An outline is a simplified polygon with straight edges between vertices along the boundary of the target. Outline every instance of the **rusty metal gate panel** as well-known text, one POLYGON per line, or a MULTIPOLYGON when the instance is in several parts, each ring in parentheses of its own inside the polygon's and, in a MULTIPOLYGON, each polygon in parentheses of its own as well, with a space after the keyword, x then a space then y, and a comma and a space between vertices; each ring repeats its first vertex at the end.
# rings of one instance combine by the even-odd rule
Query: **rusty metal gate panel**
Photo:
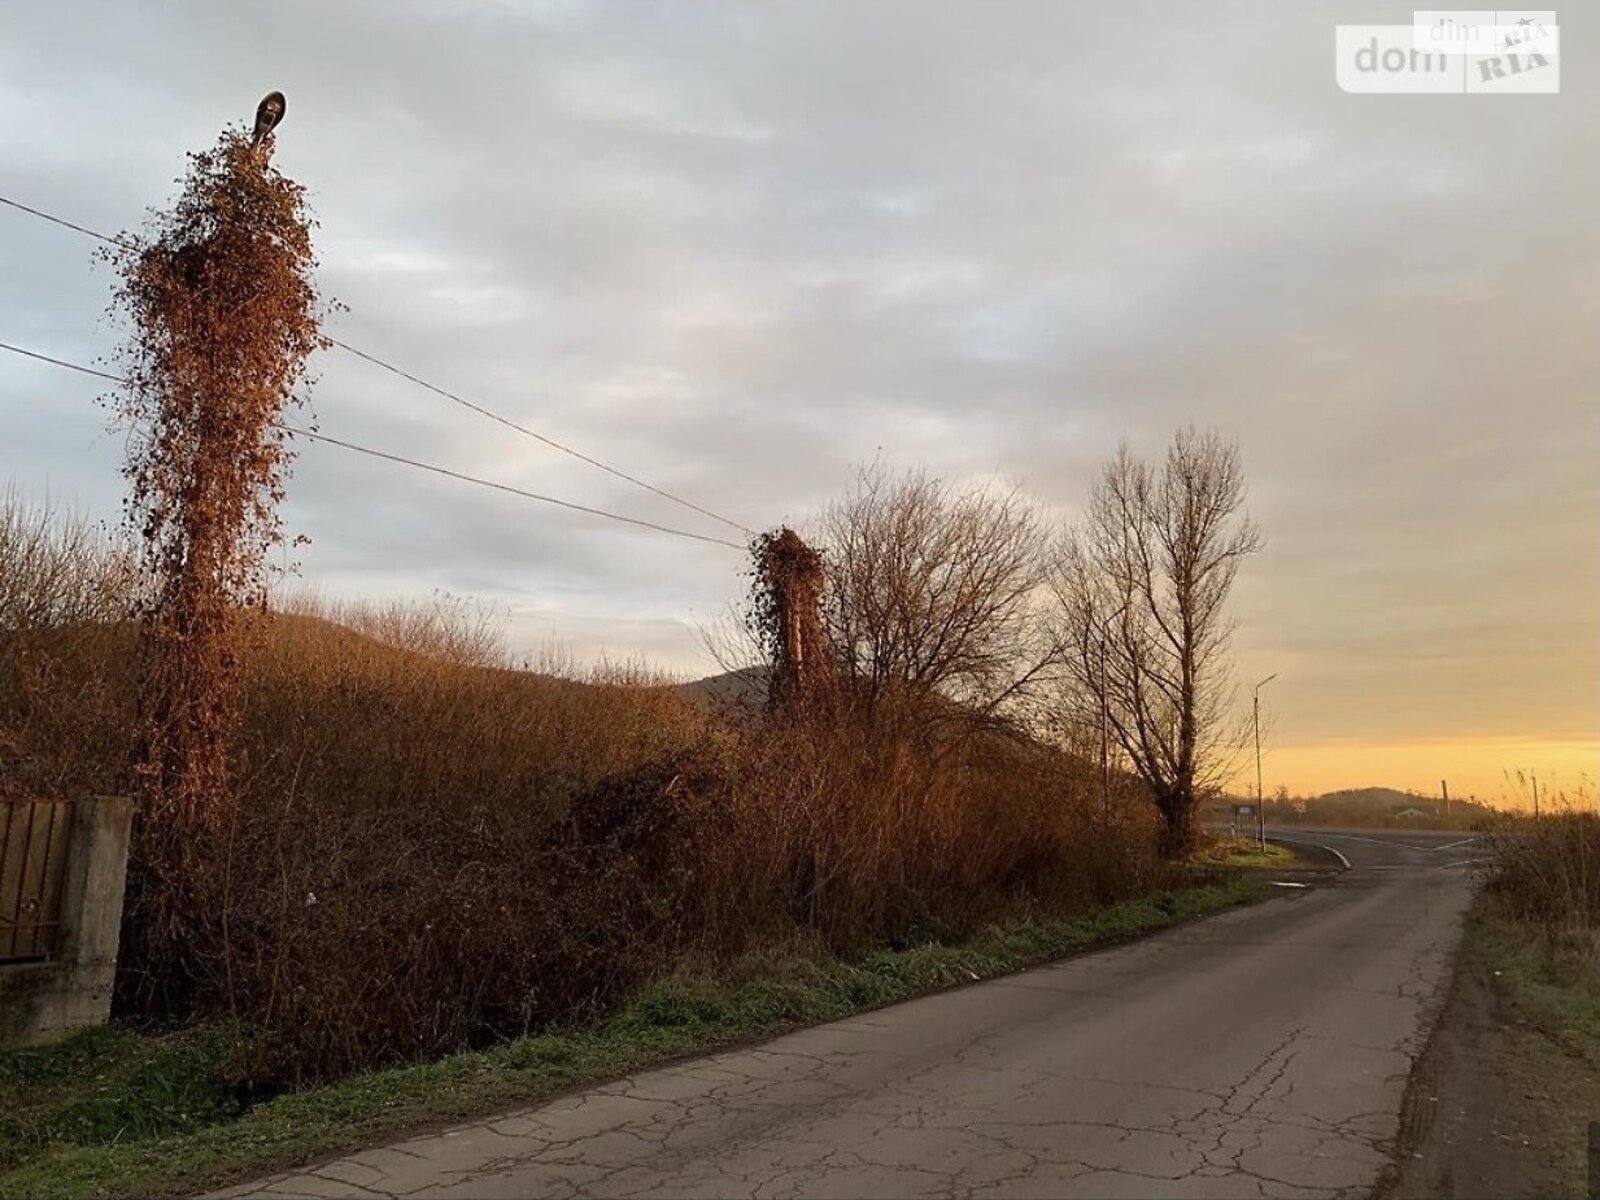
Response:
POLYGON ((61 945, 61 913, 74 804, 68 800, 33 800, 0 797, 0 963, 48 959, 59 953, 61 945))

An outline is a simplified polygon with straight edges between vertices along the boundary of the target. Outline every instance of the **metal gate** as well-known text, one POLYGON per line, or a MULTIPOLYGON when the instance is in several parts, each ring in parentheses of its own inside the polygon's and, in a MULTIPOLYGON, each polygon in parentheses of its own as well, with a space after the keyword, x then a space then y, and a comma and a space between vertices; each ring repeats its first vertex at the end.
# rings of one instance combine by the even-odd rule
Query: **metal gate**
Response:
POLYGON ((0 963, 52 958, 60 949, 62 896, 67 872, 67 859, 74 804, 67 800, 0 799, 0 963))

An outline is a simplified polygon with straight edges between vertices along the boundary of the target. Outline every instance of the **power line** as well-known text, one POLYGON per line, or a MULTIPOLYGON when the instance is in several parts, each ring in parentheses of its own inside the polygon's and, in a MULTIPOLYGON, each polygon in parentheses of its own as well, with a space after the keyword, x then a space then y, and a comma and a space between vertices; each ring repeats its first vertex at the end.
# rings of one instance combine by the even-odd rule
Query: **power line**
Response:
MULTIPOLYGON (((588 506, 460 472, 452 469, 365 446, 280 422, 273 422, 274 427, 294 436, 339 447, 357 453, 592 516, 603 518, 661 533, 742 551, 746 548, 738 543, 588 506)), ((0 341, 0 349, 52 365, 120 384, 131 384, 127 378, 0 341)))
POLYGON ((13 208, 107 243, 127 247, 131 245, 128 241, 102 233, 4 196, 0 194, 0 202, 13 208))
POLYGON ((348 442, 319 433, 280 423, 278 427, 295 436, 301 436, 366 455, 582 513, 625 523, 654 531, 740 550, 746 549, 740 544, 723 539, 682 530, 556 498, 458 472, 451 469, 348 442))
POLYGON ((13 353, 60 367, 121 384, 130 383, 126 378, 57 358, 0 341, 0 348, 13 353))
MULTIPOLYGON (((426 380, 337 338, 329 338, 333 345, 367 362, 554 449, 640 488, 753 537, 756 532, 743 524, 623 471, 523 425, 484 406, 426 380)), ((113 245, 131 248, 132 242, 108 235, 1 195, 0 202, 36 217, 113 245)))
POLYGON ((334 337, 332 344, 363 360, 555 449, 627 482, 733 528, 753 536, 755 532, 744 525, 611 466, 545 435, 541 434, 462 396, 427 381, 334 337))

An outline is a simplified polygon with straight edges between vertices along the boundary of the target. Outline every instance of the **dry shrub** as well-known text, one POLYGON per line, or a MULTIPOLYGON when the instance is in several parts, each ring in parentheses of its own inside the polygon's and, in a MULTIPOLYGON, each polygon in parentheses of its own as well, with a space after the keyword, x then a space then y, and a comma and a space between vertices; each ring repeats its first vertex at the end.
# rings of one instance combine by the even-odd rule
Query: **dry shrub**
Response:
MULTIPOLYGON (((1145 801, 1107 819, 1074 761, 1007 734, 985 733, 933 747, 912 731, 890 737, 849 711, 815 725, 723 727, 670 688, 582 682, 469 666, 400 650, 303 615, 272 619, 246 677, 239 762, 240 802, 222 829, 197 835, 190 975, 177 983, 137 978, 170 962, 126 958, 134 995, 182 997, 178 1017, 236 1016, 254 1030, 252 1075, 262 1087, 427 1056, 600 1012, 686 954, 724 963, 771 939, 809 938, 841 951, 961 934, 1002 916, 1069 910, 1146 889, 1161 880, 1145 801)), ((133 676, 107 673, 97 654, 119 658, 133 636, 126 626, 60 654, 53 694, 8 698, 8 710, 71 712, 76 681, 99 673, 109 691, 128 689, 107 712, 131 721, 133 676)), ((28 724, 36 750, 79 756, 70 720, 28 724)))
POLYGON ((1590 796, 1582 811, 1572 806, 1537 818, 1525 817, 1501 820, 1489 837, 1491 855, 1488 888, 1515 916, 1543 925, 1551 933, 1600 930, 1600 821, 1590 796))
MULTIPOLYGON (((281 613, 316 618, 352 630, 394 648, 464 664, 484 667, 507 666, 508 656, 502 637, 506 616, 490 606, 437 591, 425 604, 399 598, 381 602, 327 599, 314 591, 299 591, 274 601, 274 608, 281 613)), ((563 674, 562 669, 546 673, 563 674)))
MULTIPOLYGON (((126 942, 123 1000, 152 1015, 238 1018, 257 1091, 387 1063, 421 1058, 601 1012, 684 958, 727 964, 753 949, 797 938, 844 952, 967 933, 994 919, 1071 910, 1145 890, 1168 879, 1153 853, 1153 812, 1144 796, 1105 810, 1096 769, 997 723, 953 721, 948 699, 908 688, 830 707, 807 721, 725 720, 637 666, 561 675, 477 665, 471 613, 438 601, 413 609, 364 610, 360 633, 334 621, 353 610, 308 604, 266 619, 241 670, 240 730, 231 767, 239 798, 223 823, 194 833, 186 894, 195 900, 183 970, 126 942)), ((21 756, 68 793, 105 790, 127 766, 139 679, 128 664, 136 633, 129 623, 81 622, 17 634, 0 679, 0 736, 19 749, 0 769, 12 775, 21 756)))
POLYGON ((115 622, 128 618, 139 594, 136 556, 127 544, 78 513, 48 499, 33 503, 11 484, 0 489, 0 636, 35 630, 115 622))
POLYGON ((214 860, 209 887, 223 898, 209 953, 208 1001, 246 1015, 268 1033, 266 1071, 292 1078, 423 1056, 591 1011, 637 980, 651 926, 635 853, 612 853, 582 820, 583 802, 607 781, 660 761, 695 738, 702 716, 673 691, 542 676, 393 648, 392 634, 417 629, 421 616, 392 609, 390 625, 359 634, 309 615, 278 617, 246 681, 244 704, 249 761, 241 764, 240 813, 214 860))
POLYGON ((1066 912, 1155 886, 1162 872, 1152 856, 1154 822, 1139 804, 1108 814, 1090 801, 1089 767, 1037 743, 996 730, 951 732, 943 723, 882 720, 882 712, 849 706, 803 725, 750 727, 737 744, 725 801, 714 809, 727 836, 703 845, 705 880, 695 893, 699 904, 721 906, 700 918, 723 947, 740 948, 740 939, 798 925, 839 951, 962 935, 986 922, 1031 911, 1066 912))
POLYGON ((280 622, 247 701, 251 744, 283 747, 246 773, 246 796, 212 882, 226 926, 212 931, 213 1007, 225 1004, 262 1028, 256 1076, 286 1080, 429 1055, 599 1013, 685 955, 724 963, 774 939, 810 938, 840 952, 967 933, 987 921, 1034 911, 1058 913, 1142 891, 1165 879, 1150 850, 1154 831, 1145 804, 1116 819, 1074 798, 1088 794, 1073 761, 1026 740, 990 732, 931 748, 920 734, 887 739, 873 717, 844 710, 806 724, 719 725, 669 689, 545 679, 418 658, 303 617, 280 622))
POLYGON ((250 807, 295 792, 307 802, 337 806, 513 806, 534 825, 562 819, 574 793, 609 775, 655 760, 693 737, 702 715, 672 689, 544 675, 505 668, 487 668, 394 648, 372 635, 358 634, 318 617, 279 615, 244 681, 248 760, 240 780, 244 803, 250 807))
POLYGON ((237 1012, 262 1034, 254 1043, 253 1077, 284 1082, 423 1057, 520 1033, 539 1024, 588 1015, 615 1001, 662 960, 646 877, 632 853, 576 840, 562 823, 543 824, 512 807, 474 802, 338 809, 301 800, 248 810, 223 848, 213 884, 222 894, 220 927, 210 931, 211 1009, 237 1012))
MULTIPOLYGON (((287 1081, 427 1055, 595 1010, 657 966, 674 943, 662 905, 670 846, 690 825, 665 819, 675 791, 663 765, 700 740, 706 716, 673 688, 608 682, 543 676, 404 651, 313 616, 268 618, 243 669, 240 727, 233 768, 240 798, 226 823, 192 832, 185 895, 193 900, 184 958, 145 954, 140 940, 126 941, 120 993, 124 1011, 189 1018, 232 1014, 263 1034, 255 1044, 259 1079, 287 1081)), ((103 790, 125 769, 135 721, 137 672, 125 666, 137 635, 126 623, 34 633, 0 681, 0 737, 20 750, 0 770, 13 777, 21 757, 71 795, 103 790), (83 721, 85 685, 105 700, 95 721, 83 721)), ((399 628, 414 628, 420 617, 396 612, 399 628)))
POLYGON ((133 675, 131 626, 126 622, 140 592, 136 560, 123 543, 78 514, 49 501, 33 503, 9 487, 0 493, 0 776, 36 795, 82 795, 114 789, 125 765, 132 720, 133 675))

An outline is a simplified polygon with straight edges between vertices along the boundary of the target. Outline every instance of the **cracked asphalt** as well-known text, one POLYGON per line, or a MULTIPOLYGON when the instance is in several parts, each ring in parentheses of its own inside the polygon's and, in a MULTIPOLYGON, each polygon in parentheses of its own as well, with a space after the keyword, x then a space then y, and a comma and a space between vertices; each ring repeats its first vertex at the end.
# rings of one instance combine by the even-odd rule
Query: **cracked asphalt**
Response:
POLYGON ((625 1197, 642 1196, 765 1197, 1271 1197, 1369 1195, 1390 1159, 1407 1077, 1423 1047, 1470 899, 1470 844, 1459 835, 1293 830, 1282 835, 1336 847, 1353 866, 1317 885, 1116 948, 639 1075, 541 1105, 367 1151, 236 1188, 229 1196, 625 1197))

